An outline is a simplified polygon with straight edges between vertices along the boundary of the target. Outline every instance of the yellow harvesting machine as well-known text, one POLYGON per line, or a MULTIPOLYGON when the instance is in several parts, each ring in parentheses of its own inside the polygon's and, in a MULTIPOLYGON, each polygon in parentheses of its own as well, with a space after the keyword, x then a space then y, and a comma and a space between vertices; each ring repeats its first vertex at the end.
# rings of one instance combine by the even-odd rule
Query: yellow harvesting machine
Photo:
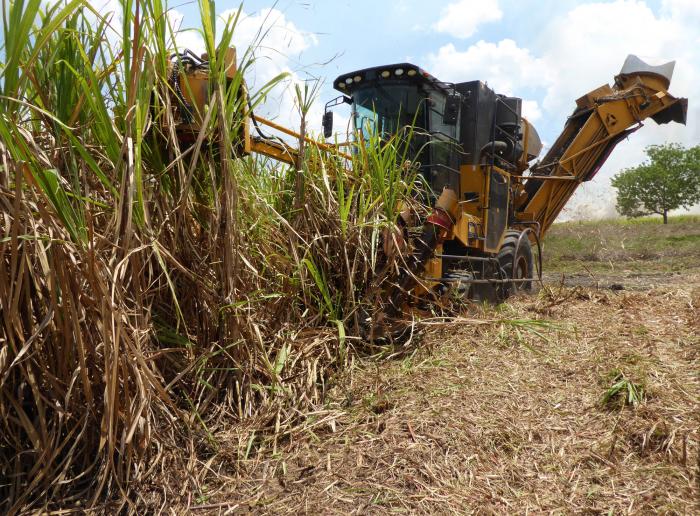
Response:
MULTIPOLYGON (((333 85, 342 95, 327 104, 323 120, 325 138, 332 136, 333 106, 346 103, 351 105, 356 145, 362 145, 372 133, 388 137, 411 125, 415 130, 411 143, 415 157, 413 163, 424 180, 425 190, 421 197, 431 214, 421 221, 414 212, 405 211, 396 223, 410 244, 408 263, 388 295, 392 311, 402 311, 409 292, 419 295, 425 291, 454 289, 474 299, 500 300, 519 289, 530 289, 535 272, 532 246, 537 246, 579 185, 593 178, 617 144, 651 118, 660 125, 673 121, 686 124, 687 99, 674 97, 668 93, 674 62, 654 67, 630 54, 612 85, 599 86, 579 98, 560 135, 541 158, 542 144, 535 128, 522 115, 522 99, 498 94, 480 80, 460 83, 442 82, 414 64, 404 63, 367 68, 338 76, 333 85)), ((178 130, 184 140, 197 132, 207 98, 207 60, 190 53, 174 56, 172 82, 179 114, 178 130)), ((251 136, 250 126, 265 125, 285 134, 302 146, 307 143, 349 159, 336 146, 319 142, 247 112, 240 154, 258 152, 295 166, 299 149, 280 140, 251 136)), ((232 49, 227 57, 227 77, 235 76, 235 53, 232 49)))

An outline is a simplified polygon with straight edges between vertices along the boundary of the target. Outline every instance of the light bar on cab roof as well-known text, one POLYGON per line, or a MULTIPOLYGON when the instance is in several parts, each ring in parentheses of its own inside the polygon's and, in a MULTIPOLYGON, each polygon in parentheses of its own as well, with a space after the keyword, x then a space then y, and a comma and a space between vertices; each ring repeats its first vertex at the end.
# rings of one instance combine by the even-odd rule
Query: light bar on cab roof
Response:
POLYGON ((427 72, 420 68, 413 65, 408 64, 408 66, 404 65, 384 68, 367 69, 344 76, 339 77, 338 81, 335 85, 337 89, 344 90, 352 89, 357 84, 366 80, 369 74, 369 80, 384 79, 403 79, 404 77, 413 78, 417 78, 421 77, 437 83, 435 78, 427 72))

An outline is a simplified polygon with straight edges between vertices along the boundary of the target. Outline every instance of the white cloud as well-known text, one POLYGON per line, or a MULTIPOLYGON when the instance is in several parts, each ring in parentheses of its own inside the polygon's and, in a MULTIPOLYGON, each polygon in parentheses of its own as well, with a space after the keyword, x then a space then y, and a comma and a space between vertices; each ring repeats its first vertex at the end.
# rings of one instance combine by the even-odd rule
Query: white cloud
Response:
MULTIPOLYGON (((313 34, 302 31, 279 10, 272 8, 264 8, 259 13, 247 15, 242 14, 234 30, 234 41, 238 47, 245 48, 254 44, 258 56, 270 60, 280 67, 287 65, 291 59, 297 58, 302 52, 310 47, 318 44, 318 38, 313 34)), ((223 22, 236 14, 236 10, 225 10, 219 16, 220 23, 219 27, 223 29, 223 22)))
POLYGON ((700 3, 696 0, 662 0, 662 12, 669 17, 678 19, 682 18, 686 20, 700 20, 700 3))
POLYGON ((512 39, 505 39, 495 44, 481 40, 470 46, 464 51, 457 50, 454 44, 450 43, 440 48, 436 54, 429 54, 427 60, 430 72, 444 80, 457 81, 471 80, 478 78, 489 83, 490 87, 495 89, 499 93, 511 95, 517 90, 529 87, 545 87, 549 81, 546 63, 541 59, 534 57, 528 49, 520 48, 512 39))
POLYGON ((436 31, 448 34, 457 38, 468 38, 475 34, 480 24, 501 20, 503 14, 499 6, 498 0, 461 0, 449 4, 441 11, 441 18, 431 27, 436 31))
POLYGON ((528 121, 533 123, 542 118, 542 114, 538 102, 534 100, 523 100, 522 107, 522 114, 528 121))
MULTIPOLYGON (((253 90, 260 88, 282 73, 287 73, 290 77, 278 86, 268 97, 261 109, 261 114, 276 118, 279 122, 292 128, 298 128, 300 123, 295 103, 294 84, 303 84, 304 77, 296 69, 301 68, 299 61, 301 54, 307 49, 318 44, 316 36, 301 30, 280 11, 276 9, 262 9, 258 14, 243 15, 234 29, 234 42, 239 49, 239 57, 250 46, 254 47, 255 62, 246 77, 249 87, 253 90)), ((320 125, 321 111, 319 106, 313 106, 309 121, 314 128, 320 125)), ((224 11, 220 17, 226 19, 236 11, 224 11)))
POLYGON ((593 216, 602 211, 609 215, 614 202, 615 192, 610 185, 610 178, 623 168, 634 166, 645 160, 644 147, 655 143, 678 142, 689 146, 700 142, 700 109, 696 108, 700 102, 700 52, 698 24, 700 17, 700 3, 687 0, 666 0, 660 14, 655 14, 644 2, 636 0, 618 0, 610 3, 592 3, 575 7, 562 18, 553 20, 548 28, 543 31, 539 46, 544 49, 543 58, 552 72, 552 81, 543 102, 546 118, 565 117, 573 108, 574 99, 600 84, 611 83, 614 75, 618 73, 627 54, 634 53, 651 64, 659 64, 675 59, 676 67, 670 88, 672 95, 689 97, 690 109, 687 127, 675 123, 659 126, 649 119, 644 127, 619 144, 590 186, 578 190, 567 212, 585 212, 593 216), (588 212, 582 209, 589 205, 588 212))
MULTIPOLYGON (((456 82, 478 79, 487 82, 490 87, 499 93, 511 96, 516 95, 525 88, 543 89, 552 82, 549 76, 549 71, 544 60, 533 56, 529 50, 520 48, 513 40, 505 39, 495 44, 483 41, 479 41, 461 52, 451 43, 443 46, 434 54, 429 54, 427 58, 428 68, 435 76, 445 80, 456 82)), ((538 101, 533 99, 523 99, 523 115, 533 123, 542 117, 542 112, 538 101)))
POLYGON ((167 10, 168 21, 175 35, 175 44, 180 52, 186 49, 190 50, 197 54, 201 54, 205 52, 205 47, 204 40, 198 29, 183 27, 184 15, 180 12, 174 9, 167 10))
POLYGON ((618 72, 626 56, 631 53, 652 61, 664 61, 670 42, 678 29, 677 24, 666 18, 657 18, 652 11, 642 0, 618 0, 610 3, 590 3, 575 7, 563 17, 552 21, 547 29, 542 31, 539 44, 544 50, 544 58, 549 68, 557 71, 553 75, 555 82, 551 86, 544 101, 545 108, 551 111, 559 111, 564 108, 570 109, 575 98, 594 87, 611 82, 612 76, 618 72))
POLYGON ((121 17, 122 10, 122 6, 120 0, 99 0, 95 1, 89 2, 96 11, 100 14, 104 16, 111 13, 121 17))

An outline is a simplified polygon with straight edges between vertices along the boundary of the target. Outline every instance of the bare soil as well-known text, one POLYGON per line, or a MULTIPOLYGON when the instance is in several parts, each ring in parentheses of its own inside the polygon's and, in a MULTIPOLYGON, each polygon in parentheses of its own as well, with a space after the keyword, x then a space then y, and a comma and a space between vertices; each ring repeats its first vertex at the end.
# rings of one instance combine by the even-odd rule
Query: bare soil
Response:
POLYGON ((544 273, 543 278, 544 283, 551 286, 561 286, 572 287, 581 286, 599 289, 645 291, 657 288, 665 288, 684 285, 688 282, 689 275, 697 274, 692 270, 669 272, 648 272, 622 271, 617 273, 604 271, 583 270, 579 272, 544 273))

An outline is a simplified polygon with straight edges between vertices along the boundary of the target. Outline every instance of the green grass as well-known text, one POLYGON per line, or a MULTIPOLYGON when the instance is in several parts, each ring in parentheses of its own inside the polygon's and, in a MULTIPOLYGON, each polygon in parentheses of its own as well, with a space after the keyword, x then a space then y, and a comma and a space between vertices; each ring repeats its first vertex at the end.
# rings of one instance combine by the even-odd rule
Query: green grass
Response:
POLYGON ((639 383, 632 380, 619 370, 615 370, 608 373, 611 380, 611 384, 605 391, 601 399, 601 404, 608 406, 613 406, 620 407, 631 406, 635 408, 646 399, 646 391, 644 383, 639 383))
MULTIPOLYGON (((592 220, 570 221, 557 223, 552 227, 588 226, 598 226, 602 224, 606 225, 623 226, 650 225, 659 225, 663 226, 663 219, 659 216, 646 216, 634 218, 622 217, 607 219, 592 220)), ((669 216, 668 225, 672 225, 690 223, 700 224, 700 215, 690 214, 683 215, 669 216)))
POLYGON ((667 273, 700 266, 700 215, 683 215, 670 218, 667 225, 663 224, 661 218, 618 219, 570 222, 555 224, 544 238, 544 272, 617 272, 624 270, 643 273, 648 272, 667 273))

